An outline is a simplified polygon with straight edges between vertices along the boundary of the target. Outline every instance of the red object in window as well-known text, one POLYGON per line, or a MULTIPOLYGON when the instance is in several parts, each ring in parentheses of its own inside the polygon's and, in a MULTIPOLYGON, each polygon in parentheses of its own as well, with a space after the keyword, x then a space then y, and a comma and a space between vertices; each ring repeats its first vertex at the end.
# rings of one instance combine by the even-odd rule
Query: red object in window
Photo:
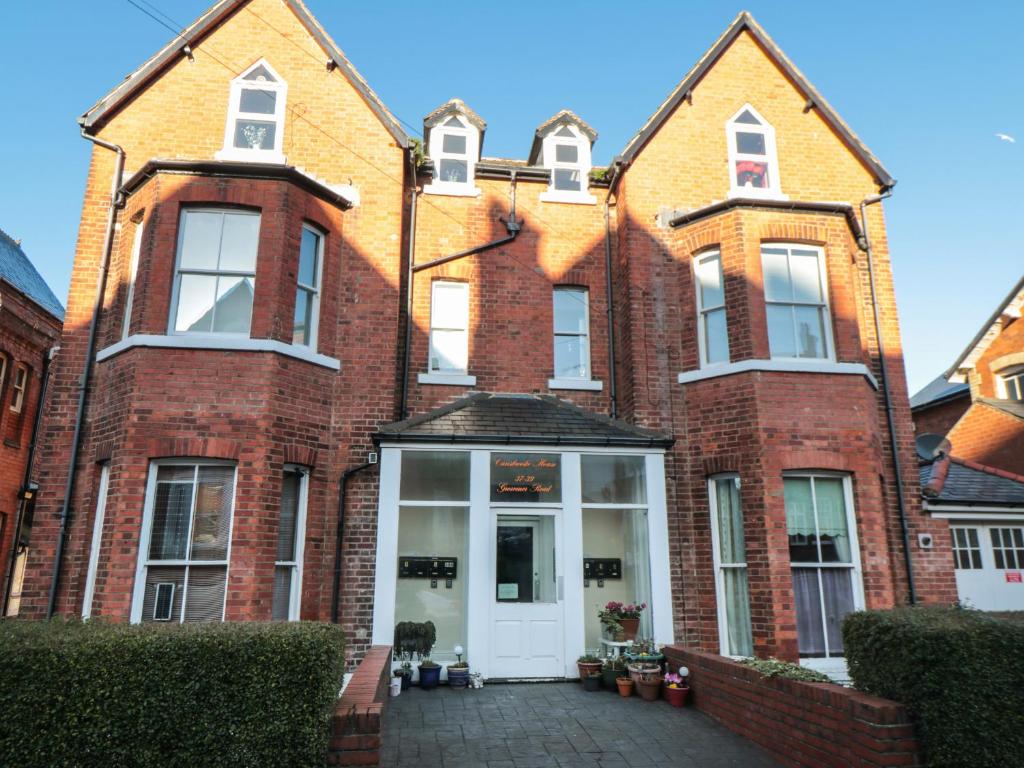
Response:
POLYGON ((762 187, 766 186, 767 164, 751 161, 739 161, 736 165, 737 181, 739 186, 747 186, 762 187))

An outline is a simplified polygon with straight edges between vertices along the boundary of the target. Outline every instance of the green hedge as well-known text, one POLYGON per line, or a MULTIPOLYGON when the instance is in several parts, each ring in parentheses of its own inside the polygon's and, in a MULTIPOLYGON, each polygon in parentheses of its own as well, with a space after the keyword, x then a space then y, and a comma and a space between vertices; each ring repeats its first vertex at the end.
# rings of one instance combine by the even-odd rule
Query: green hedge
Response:
POLYGON ((133 626, 96 623, 0 621, 0 765, 47 768, 58 766, 188 766, 322 766, 325 759, 330 716, 344 673, 344 635, 337 626, 313 623, 237 623, 173 626, 133 626))
POLYGON ((988 617, 979 612, 955 608, 919 607, 855 613, 847 617, 843 629, 845 649, 851 677, 858 689, 904 703, 917 722, 928 765, 937 768, 968 766, 975 768, 1003 767, 1024 764, 1024 625, 988 617))

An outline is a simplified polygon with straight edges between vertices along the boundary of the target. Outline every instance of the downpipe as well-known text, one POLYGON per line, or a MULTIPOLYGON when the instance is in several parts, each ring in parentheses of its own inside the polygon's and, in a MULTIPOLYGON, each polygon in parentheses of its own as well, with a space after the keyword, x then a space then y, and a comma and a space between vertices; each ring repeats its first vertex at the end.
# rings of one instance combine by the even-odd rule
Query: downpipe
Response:
POLYGON ((377 460, 376 454, 371 454, 367 462, 350 468, 344 471, 339 479, 338 502, 338 512, 333 580, 332 585, 331 616, 331 622, 335 624, 339 623, 339 613, 342 565, 342 548, 344 540, 344 536, 346 505, 346 495, 347 485, 350 477, 376 464, 377 460))

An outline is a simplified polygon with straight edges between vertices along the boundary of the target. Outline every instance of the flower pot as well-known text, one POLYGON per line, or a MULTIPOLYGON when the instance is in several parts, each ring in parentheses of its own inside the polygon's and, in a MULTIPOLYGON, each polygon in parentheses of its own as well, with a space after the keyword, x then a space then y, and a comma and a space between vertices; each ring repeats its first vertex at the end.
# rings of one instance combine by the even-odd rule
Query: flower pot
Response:
POLYGON ((590 675, 595 673, 600 674, 603 666, 602 662, 582 662, 578 661, 577 664, 578 670, 581 680, 585 680, 590 675))
POLYGON ((612 668, 604 668, 601 674, 603 686, 609 690, 614 691, 616 688, 616 681, 620 673, 619 671, 612 668))
POLYGON ((618 621, 622 628, 625 641, 631 641, 635 640, 639 629, 640 620, 638 616, 634 618, 620 618, 618 621))
POLYGON ((469 677, 469 667, 455 668, 449 667, 447 671, 448 682, 451 687, 456 688, 467 688, 469 677))
POLYGON ((646 679, 641 679, 635 683, 641 697, 646 701, 655 701, 659 699, 661 695, 662 683, 662 679, 660 676, 656 678, 646 679))
POLYGON ((391 678, 389 687, 390 697, 397 697, 401 693, 402 687, 402 680, 401 676, 391 678))
POLYGON ((636 684, 643 680, 657 679, 660 682, 662 678, 662 670, 659 664, 647 662, 641 662, 637 663, 632 663, 627 665, 630 676, 636 684))
POLYGON ((425 689, 431 689, 436 687, 439 682, 441 669, 440 665, 426 667, 421 665, 419 669, 420 688, 425 689))
POLYGON ((619 694, 623 697, 629 697, 633 694, 634 683, 631 677, 619 677, 616 681, 619 694))
POLYGON ((583 682, 584 690, 593 692, 601 690, 601 675, 591 675, 583 678, 583 682))
POLYGON ((411 669, 407 670, 402 670, 400 675, 401 683, 401 690, 408 690, 411 685, 412 679, 412 673, 411 669))
POLYGON ((671 705, 675 707, 681 707, 685 706, 689 690, 688 686, 674 688, 667 686, 664 689, 664 695, 671 705))

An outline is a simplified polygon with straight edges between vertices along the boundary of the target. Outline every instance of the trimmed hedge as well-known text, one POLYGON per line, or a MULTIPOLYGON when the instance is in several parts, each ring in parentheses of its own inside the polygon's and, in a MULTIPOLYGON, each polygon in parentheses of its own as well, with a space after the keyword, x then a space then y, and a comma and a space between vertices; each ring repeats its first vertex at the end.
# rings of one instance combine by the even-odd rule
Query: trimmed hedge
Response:
POLYGON ((337 626, 317 623, 234 623, 166 626, 65 622, 40 623, 10 620, 0 623, 0 765, 47 768, 58 766, 188 766, 324 766, 329 730, 329 720, 341 685, 344 669, 344 635, 337 626))
POLYGON ((990 768, 1020 765, 1024 757, 1024 625, 988 617, 979 612, 958 608, 918 607, 854 613, 846 618, 843 628, 845 651, 852 680, 858 689, 904 703, 918 725, 927 763, 934 768, 970 767, 990 768))

